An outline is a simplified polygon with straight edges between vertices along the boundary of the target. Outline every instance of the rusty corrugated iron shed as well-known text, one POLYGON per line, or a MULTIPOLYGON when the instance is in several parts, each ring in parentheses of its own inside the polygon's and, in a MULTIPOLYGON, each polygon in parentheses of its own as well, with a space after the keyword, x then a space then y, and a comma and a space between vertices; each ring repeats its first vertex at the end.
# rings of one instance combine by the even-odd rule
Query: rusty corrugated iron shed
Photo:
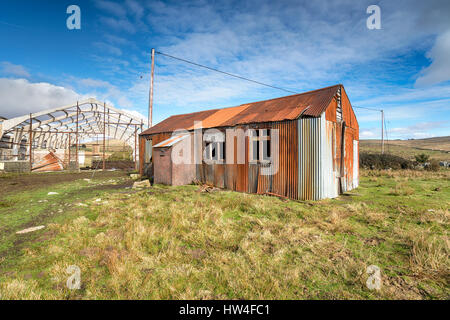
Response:
POLYGON ((171 132, 180 129, 192 130, 194 121, 202 121, 203 128, 208 128, 230 126, 234 126, 242 124, 254 123, 271 122, 297 119, 301 115, 314 117, 318 117, 324 112, 341 86, 340 84, 308 92, 262 101, 256 102, 228 108, 210 110, 172 116, 144 131, 141 135, 146 135, 167 132, 171 132))
POLYGON ((170 147, 175 144, 183 140, 188 137, 190 136, 186 134, 187 135, 180 135, 174 136, 159 143, 153 146, 153 148, 170 147))
POLYGON ((33 172, 58 171, 62 171, 64 169, 63 166, 63 162, 54 152, 50 151, 43 159, 42 161, 35 165, 32 169, 33 172))

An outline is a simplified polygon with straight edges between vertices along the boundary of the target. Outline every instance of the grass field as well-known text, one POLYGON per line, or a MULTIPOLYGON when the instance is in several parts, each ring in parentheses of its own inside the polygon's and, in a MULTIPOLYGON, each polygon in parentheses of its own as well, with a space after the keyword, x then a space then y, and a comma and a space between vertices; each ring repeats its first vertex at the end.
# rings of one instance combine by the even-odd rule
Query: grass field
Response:
MULTIPOLYGON (((449 242, 450 174, 448 170, 435 173, 419 171, 363 171, 359 188, 336 199, 313 202, 289 201, 273 197, 224 191, 200 192, 199 186, 168 187, 159 185, 140 191, 129 189, 131 182, 125 174, 96 176, 89 183, 81 175, 62 181, 65 174, 60 174, 53 184, 30 185, 17 194, 5 190, 0 199, 0 294, 2 299, 449 299, 449 242), (369 290, 366 285, 368 265, 377 265, 381 270, 381 290, 369 290), (69 290, 65 284, 70 275, 66 270, 73 264, 81 269, 81 289, 69 290), (20 229, 45 224, 45 229, 25 234, 16 234, 20 229), (50 196, 47 192, 59 192, 50 196)), ((0 176, 0 182, 15 185, 17 176, 0 176)))
MULTIPOLYGON (((448 137, 440 137, 424 139, 408 140, 392 140, 386 141, 385 148, 386 152, 396 155, 409 160, 415 160, 414 156, 423 153, 429 155, 431 159, 435 159, 441 161, 450 161, 450 136, 448 137)), ((380 153, 381 147, 380 140, 360 140, 360 152, 375 153, 380 153)))

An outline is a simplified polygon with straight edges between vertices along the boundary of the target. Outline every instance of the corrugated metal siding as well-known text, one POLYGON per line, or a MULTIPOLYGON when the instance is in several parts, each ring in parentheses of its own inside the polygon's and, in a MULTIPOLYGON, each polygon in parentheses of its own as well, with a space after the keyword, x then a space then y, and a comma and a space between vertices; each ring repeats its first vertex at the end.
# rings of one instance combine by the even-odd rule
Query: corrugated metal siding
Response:
MULTIPOLYGON (((297 149, 297 121, 286 121, 282 122, 267 123, 250 126, 252 129, 279 129, 279 147, 274 146, 274 152, 279 153, 278 161, 270 170, 270 164, 261 162, 255 163, 250 163, 248 159, 249 147, 249 139, 245 136, 245 164, 237 164, 237 140, 235 137, 234 150, 234 164, 209 164, 203 163, 197 165, 197 178, 201 182, 236 191, 252 193, 269 193, 293 199, 297 199, 297 177, 298 164, 297 149), (263 175, 261 169, 273 171, 268 175, 263 175), (278 166, 278 171, 274 172, 275 167, 278 166)), ((239 126, 235 128, 246 130, 249 126, 239 126)))
POLYGON ((315 200, 320 199, 320 182, 321 150, 320 145, 321 127, 321 118, 306 118, 298 120, 298 135, 299 160, 298 187, 299 191, 298 196, 300 200, 315 200))
MULTIPOLYGON (((344 192, 357 187, 359 178, 359 147, 358 143, 359 137, 358 123, 344 90, 342 90, 342 96, 343 122, 336 122, 336 99, 331 100, 327 109, 318 117, 301 118, 297 120, 262 122, 232 126, 236 129, 279 129, 279 144, 275 152, 279 155, 276 165, 278 171, 268 175, 261 174, 261 169, 267 169, 268 163, 249 163, 248 155, 249 151, 249 139, 245 136, 245 163, 237 165, 237 137, 234 143, 234 164, 197 164, 196 169, 196 176, 199 181, 220 187, 236 191, 263 194, 268 193, 299 200, 316 200, 337 197, 340 191, 344 192), (344 136, 342 136, 344 122, 346 126, 344 136)), ((151 137, 154 145, 170 137, 171 133, 160 133, 145 137, 151 137)), ((209 121, 207 125, 213 125, 217 118, 213 113, 209 112, 204 119, 209 121)), ((234 116, 243 116, 250 111, 250 107, 242 107, 240 112, 234 116)), ((191 123, 195 116, 189 117, 191 123)), ((217 128, 223 132, 225 127, 217 128)), ((306 112, 302 116, 308 116, 306 112)))
POLYGON ((299 150, 298 159, 299 164, 298 177, 298 199, 305 200, 318 200, 326 198, 333 198, 338 196, 338 174, 340 166, 338 165, 336 159, 333 155, 336 149, 336 124, 325 119, 325 113, 319 118, 304 118, 298 120, 298 146, 299 150))

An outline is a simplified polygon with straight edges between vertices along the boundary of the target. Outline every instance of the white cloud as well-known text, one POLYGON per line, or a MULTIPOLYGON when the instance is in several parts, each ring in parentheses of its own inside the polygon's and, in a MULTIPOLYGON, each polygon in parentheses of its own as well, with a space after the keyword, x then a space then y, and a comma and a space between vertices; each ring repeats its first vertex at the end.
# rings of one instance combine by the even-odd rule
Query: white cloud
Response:
POLYGON ((411 137, 418 138, 424 138, 428 137, 435 136, 432 131, 448 127, 449 121, 427 121, 425 122, 420 122, 409 126, 403 127, 396 127, 389 130, 391 137, 402 138, 407 138, 411 137))
POLYGON ((70 89, 43 82, 39 83, 32 83, 25 79, 12 79, 0 78, 0 109, 0 115, 9 118, 36 112, 49 108, 61 106, 75 102, 75 101, 87 98, 70 89))
POLYGON ((10 118, 37 112, 47 109, 71 104, 79 100, 83 100, 92 97, 104 101, 114 106, 116 101, 118 108, 129 114, 134 116, 138 119, 142 119, 145 126, 147 125, 147 117, 133 109, 133 105, 118 88, 105 81, 88 78, 84 79, 77 79, 72 76, 71 80, 83 86, 88 90, 91 90, 89 94, 81 94, 71 89, 65 87, 43 82, 37 83, 32 83, 25 79, 12 79, 0 78, 0 108, 0 116, 10 118), (100 92, 95 92, 95 89, 106 89, 106 91, 100 92))
POLYGON ((122 17, 126 15, 126 11, 123 6, 117 3, 109 1, 101 0, 96 0, 95 3, 98 8, 114 15, 118 17, 122 17))
POLYGON ((136 29, 135 25, 130 22, 126 17, 122 18, 102 17, 101 16, 100 21, 103 23, 108 27, 117 31, 126 31, 132 34, 136 33, 136 29))
POLYGON ((107 88, 111 86, 111 85, 109 82, 101 80, 89 78, 81 79, 77 79, 72 77, 71 79, 76 79, 77 82, 81 85, 85 87, 96 88, 107 88))
POLYGON ((94 42, 94 44, 93 45, 99 49, 103 54, 108 54, 108 53, 116 56, 120 56, 122 55, 122 51, 119 48, 109 44, 102 42, 94 42))
POLYGON ((432 60, 432 64, 423 71, 420 77, 416 80, 416 85, 431 85, 450 80, 450 30, 445 33, 437 37, 435 44, 431 50, 427 53, 427 57, 432 60))
POLYGON ((377 137, 377 135, 374 131, 373 129, 371 130, 364 130, 360 132, 360 139, 372 139, 377 137))
POLYGON ((139 20, 143 17, 144 13, 145 10, 143 6, 136 1, 134 0, 126 0, 125 3, 126 6, 131 13, 133 15, 139 20))
POLYGON ((2 61, 4 62, 0 62, 1 71, 2 73, 7 75, 19 77, 23 77, 27 78, 31 76, 30 75, 29 73, 24 67, 20 65, 16 65, 6 61, 2 61))
POLYGON ((135 119, 142 120, 144 126, 144 130, 146 126, 147 127, 148 122, 148 118, 141 113, 137 111, 133 110, 125 109, 120 109, 123 111, 135 117, 135 119))

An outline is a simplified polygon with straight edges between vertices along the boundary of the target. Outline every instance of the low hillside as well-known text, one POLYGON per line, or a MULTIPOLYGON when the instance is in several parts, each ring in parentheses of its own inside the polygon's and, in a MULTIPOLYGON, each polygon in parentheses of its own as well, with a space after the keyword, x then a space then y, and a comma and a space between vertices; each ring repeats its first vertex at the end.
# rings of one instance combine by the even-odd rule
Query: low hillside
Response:
MULTIPOLYGON (((450 136, 445 137, 440 137, 423 139, 405 140, 389 140, 385 142, 385 152, 402 157, 409 160, 414 160, 414 156, 423 153, 429 155, 431 159, 435 159, 441 161, 450 161, 450 136)), ((375 153, 380 153, 381 149, 381 140, 360 140, 360 152, 375 153)))

